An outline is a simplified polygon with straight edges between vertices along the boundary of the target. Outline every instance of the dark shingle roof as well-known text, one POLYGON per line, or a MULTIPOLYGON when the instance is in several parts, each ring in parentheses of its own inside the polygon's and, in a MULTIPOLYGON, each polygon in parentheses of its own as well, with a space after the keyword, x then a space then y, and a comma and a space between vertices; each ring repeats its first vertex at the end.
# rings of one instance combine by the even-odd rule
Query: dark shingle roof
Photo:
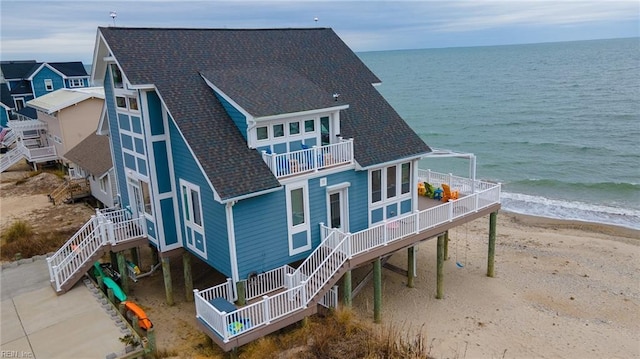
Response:
POLYGON ((250 99, 239 98, 258 113, 267 113, 311 106, 325 106, 325 95, 340 94, 338 103, 350 105, 348 109, 341 112, 341 135, 346 138, 354 137, 355 159, 364 167, 430 152, 429 148, 408 126, 371 84, 381 82, 331 29, 285 29, 257 30, 110 28, 98 28, 131 84, 152 84, 156 86, 178 126, 222 200, 280 186, 256 151, 248 148, 246 142, 200 74, 208 75, 214 84, 218 81, 223 91, 239 91, 248 87, 223 74, 225 70, 247 69, 255 74, 255 69, 275 68, 294 77, 278 77, 266 75, 252 81, 265 85, 268 80, 277 80, 269 89, 278 88, 296 96, 298 88, 287 89, 287 83, 299 86, 310 94, 317 94, 321 99, 304 99, 310 103, 280 102, 270 108, 263 94, 255 103, 250 99))
POLYGON ((77 77, 88 76, 86 69, 83 64, 84 63, 77 61, 79 62, 52 62, 46 63, 65 75, 69 77, 77 77))
POLYGON ((216 70, 203 71, 202 75, 252 115, 258 117, 298 112, 331 107, 344 104, 333 100, 332 92, 322 88, 289 67, 277 66, 224 68, 216 70))
POLYGON ((90 135, 66 153, 63 155, 66 159, 76 164, 86 170, 91 174, 99 177, 106 173, 113 166, 112 163, 109 140, 108 136, 97 135, 96 133, 91 133, 90 135))
POLYGON ((28 77, 27 74, 39 65, 41 65, 34 60, 29 60, 25 61, 1 61, 0 65, 3 75, 7 80, 12 79, 22 79, 28 77))
POLYGON ((0 102, 9 107, 9 108, 13 108, 14 104, 11 95, 10 91, 6 83, 0 83, 0 102))
POLYGON ((26 80, 22 80, 18 83, 13 85, 12 89, 11 90, 11 94, 14 95, 32 94, 32 90, 30 82, 26 80))
POLYGON ((32 119, 37 119, 37 111, 33 108, 27 106, 17 111, 17 113, 32 119))

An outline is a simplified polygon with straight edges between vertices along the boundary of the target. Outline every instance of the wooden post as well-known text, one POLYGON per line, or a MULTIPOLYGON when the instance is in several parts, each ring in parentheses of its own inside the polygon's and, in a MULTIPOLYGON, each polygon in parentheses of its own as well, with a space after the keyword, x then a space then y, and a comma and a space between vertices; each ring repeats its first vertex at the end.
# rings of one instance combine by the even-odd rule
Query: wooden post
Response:
POLYGON ((445 261, 449 259, 448 251, 449 237, 449 231, 446 231, 444 234, 444 253, 443 251, 444 259, 445 261))
POLYGON ((124 302, 120 302, 118 306, 119 311, 121 315, 125 318, 126 318, 126 314, 127 308, 126 310, 125 304, 124 302))
POLYGON ((153 358, 157 358, 157 352, 156 337, 155 330, 152 326, 151 328, 147 329, 147 333, 148 347, 147 352, 150 353, 153 358))
POLYGON ((116 269, 117 267, 117 254, 112 251, 109 252, 110 256, 110 259, 112 268, 116 269))
POLYGON ((138 247, 134 247, 130 249, 131 262, 137 266, 139 267, 140 265, 139 260, 138 247))
POLYGON ((100 290, 104 292, 104 284, 103 277, 99 275, 97 275, 96 278, 97 283, 100 290))
POLYGON ((149 247, 151 248, 152 262, 152 266, 154 266, 158 264, 160 262, 157 249, 156 247, 150 244, 149 247))
POLYGON ((116 303, 114 293, 112 289, 111 288, 107 288, 107 296, 110 302, 114 304, 116 303))
POLYGON ((443 280, 444 258, 444 246, 445 236, 441 235, 437 237, 437 284, 436 299, 443 299, 443 280))
POLYGON ((237 301, 236 302, 237 305, 242 306, 246 304, 246 282, 240 281, 236 283, 236 289, 238 297, 237 301))
POLYGON ((120 274, 121 287, 124 292, 124 293, 129 294, 129 279, 127 266, 125 256, 124 258, 124 253, 122 251, 117 253, 117 256, 118 270, 120 274))
POLYGON ((138 316, 134 314, 131 319, 132 327, 138 335, 142 335, 142 331, 139 325, 139 320, 138 316))
POLYGON ((490 221, 488 251, 487 276, 490 277, 494 277, 495 275, 494 263, 495 255, 496 228, 497 220, 497 211, 490 214, 490 221))
POLYGON ((345 307, 350 308, 352 307, 352 274, 351 270, 347 270, 343 277, 342 287, 343 297, 343 303, 345 307))
POLYGON ((166 303, 170 306, 174 305, 174 301, 172 287, 171 271, 169 257, 162 257, 161 260, 164 279, 166 299, 166 303))
POLYGON ((408 251, 407 270, 407 286, 410 288, 414 288, 415 268, 415 263, 416 259, 415 254, 415 247, 410 247, 406 250, 408 251))
POLYGON ((191 259, 189 252, 185 251, 182 256, 183 262, 183 268, 185 287, 185 296, 187 302, 194 302, 193 286, 191 259))
POLYGON ((381 285, 382 287, 381 272, 381 259, 377 258, 373 264, 374 288, 374 323, 381 323, 382 290, 381 285))

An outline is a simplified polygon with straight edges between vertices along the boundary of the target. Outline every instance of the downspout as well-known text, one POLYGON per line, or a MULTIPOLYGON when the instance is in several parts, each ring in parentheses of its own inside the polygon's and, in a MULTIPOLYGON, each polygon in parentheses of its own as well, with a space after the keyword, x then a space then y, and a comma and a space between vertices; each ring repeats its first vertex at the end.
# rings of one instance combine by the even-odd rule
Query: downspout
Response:
POLYGON ((226 216, 227 232, 229 249, 231 272, 234 283, 239 282, 239 278, 237 258, 236 251, 235 232, 233 216, 233 207, 237 201, 227 202, 225 208, 226 216))

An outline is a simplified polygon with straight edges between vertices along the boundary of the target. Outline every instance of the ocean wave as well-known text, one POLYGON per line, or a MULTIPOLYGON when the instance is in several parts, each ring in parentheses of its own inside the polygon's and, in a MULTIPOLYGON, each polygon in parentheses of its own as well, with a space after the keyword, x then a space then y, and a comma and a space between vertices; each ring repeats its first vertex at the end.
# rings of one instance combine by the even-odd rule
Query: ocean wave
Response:
POLYGON ((506 183, 509 185, 526 186, 540 188, 575 189, 593 191, 610 191, 634 193, 640 193, 640 183, 604 182, 593 183, 575 182, 567 182, 551 179, 527 179, 525 180, 514 181, 506 183))
POLYGON ((606 224, 610 224, 640 230, 640 210, 599 205, 576 201, 568 201, 517 193, 503 192, 501 196, 503 209, 512 212, 543 217, 573 220, 606 224))

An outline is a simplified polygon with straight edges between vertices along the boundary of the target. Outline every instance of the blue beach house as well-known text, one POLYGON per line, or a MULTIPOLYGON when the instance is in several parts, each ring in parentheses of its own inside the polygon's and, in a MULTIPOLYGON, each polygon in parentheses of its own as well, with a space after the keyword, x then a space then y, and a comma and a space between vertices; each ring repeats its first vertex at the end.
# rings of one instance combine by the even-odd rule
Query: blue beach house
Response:
MULTIPOLYGON (((226 351, 316 313, 319 305, 334 306, 338 299, 335 285, 341 277, 350 298, 350 270, 368 263, 380 264, 380 259, 402 249, 412 249, 419 242, 440 235, 453 227, 498 210, 501 186, 418 169, 419 160, 433 153, 374 87, 381 82, 331 29, 183 29, 102 27, 98 29, 93 61, 92 82, 104 85, 106 113, 99 128, 108 128, 121 210, 97 215, 96 225, 127 226, 158 250, 166 276, 165 262, 176 253, 182 253, 185 273, 190 270, 190 257, 196 257, 228 278, 226 282, 211 288, 192 291, 199 327, 226 351), (460 200, 446 203, 418 196, 418 182, 447 183, 462 194, 460 200)), ((76 259, 65 260, 74 239, 49 258, 53 287, 64 292, 97 257, 88 258, 67 272, 60 268, 76 259)), ((103 239, 103 248, 124 248, 125 239, 103 239)), ((120 236, 124 231, 102 231, 120 236)), ((184 275, 188 288, 191 276, 184 275)))

